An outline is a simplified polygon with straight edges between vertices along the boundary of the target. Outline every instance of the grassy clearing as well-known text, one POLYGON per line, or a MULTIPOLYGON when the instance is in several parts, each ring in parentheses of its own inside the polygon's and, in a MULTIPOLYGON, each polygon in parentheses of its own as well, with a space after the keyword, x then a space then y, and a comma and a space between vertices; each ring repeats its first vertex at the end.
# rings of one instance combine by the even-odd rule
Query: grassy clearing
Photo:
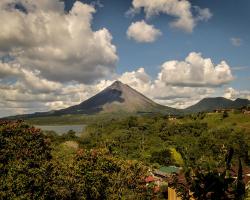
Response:
POLYGON ((206 113, 205 117, 202 119, 201 119, 198 117, 194 118, 188 117, 187 116, 182 119, 180 119, 176 120, 176 123, 189 123, 194 122, 194 120, 198 122, 203 122, 208 124, 208 128, 229 128, 231 127, 236 130, 245 130, 245 131, 250 133, 250 115, 241 113, 229 112, 228 115, 228 117, 224 118, 222 113, 206 113))

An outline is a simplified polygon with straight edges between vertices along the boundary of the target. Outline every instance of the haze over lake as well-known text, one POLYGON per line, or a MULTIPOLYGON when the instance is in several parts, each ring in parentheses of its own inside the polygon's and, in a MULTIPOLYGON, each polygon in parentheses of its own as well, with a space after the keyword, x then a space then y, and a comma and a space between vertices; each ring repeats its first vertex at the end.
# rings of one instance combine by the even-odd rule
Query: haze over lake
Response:
POLYGON ((61 135, 65 133, 66 133, 71 130, 75 132, 77 134, 81 134, 83 132, 86 125, 38 125, 35 127, 42 129, 44 131, 53 131, 60 135, 61 135))

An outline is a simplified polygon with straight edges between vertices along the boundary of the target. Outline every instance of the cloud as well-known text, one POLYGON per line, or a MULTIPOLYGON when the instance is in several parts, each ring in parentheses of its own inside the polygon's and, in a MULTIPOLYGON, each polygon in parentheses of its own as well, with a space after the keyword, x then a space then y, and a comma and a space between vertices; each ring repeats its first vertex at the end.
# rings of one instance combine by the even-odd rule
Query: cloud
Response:
POLYGON ((0 107, 1 111, 0 116, 4 116, 11 115, 11 113, 20 114, 37 112, 38 111, 47 111, 57 109, 65 108, 79 103, 93 95, 98 91, 95 87, 95 85, 88 85, 73 83, 69 85, 63 85, 55 91, 51 91, 50 93, 39 93, 35 90, 29 89, 21 83, 15 84, 6 84, 0 83, 0 107), (2 110, 6 110, 6 114, 4 111, 2 110), (19 111, 17 112, 16 107, 19 111))
POLYGON ((221 61, 218 65, 214 65, 211 59, 202 57, 201 53, 191 52, 185 59, 184 61, 180 61, 174 60, 165 62, 161 67, 161 71, 158 75, 159 82, 160 81, 170 85, 177 86, 203 87, 215 87, 223 85, 228 83, 234 79, 231 72, 230 66, 225 61, 221 61))
POLYGON ((124 73, 117 78, 124 83, 128 84, 132 87, 157 102, 161 104, 179 108, 184 108, 190 106, 206 97, 210 97, 217 94, 219 89, 224 85, 230 83, 234 78, 231 72, 231 68, 225 61, 221 61, 219 64, 215 65, 210 58, 203 58, 201 54, 202 53, 192 52, 182 61, 172 60, 163 63, 156 79, 154 79, 148 75, 143 67, 141 67, 133 71, 124 73))
POLYGON ((232 37, 231 39, 230 37, 230 41, 233 46, 237 47, 241 46, 243 41, 242 40, 241 38, 232 37))
POLYGON ((92 0, 91 5, 95 7, 103 8, 104 6, 101 2, 100 0, 95 0, 97 1, 93 1, 92 0))
POLYGON ((91 83, 103 78, 107 77, 114 72, 116 63, 118 59, 116 52, 116 47, 112 43, 112 36, 109 31, 105 28, 93 31, 91 27, 93 15, 96 11, 93 6, 76 1, 69 13, 65 13, 64 8, 64 4, 58 0, 51 1, 51 0, 36 1, 28 0, 3 0, 0 5, 0 24, 1 28, 0 37, 0 54, 3 56, 8 56, 12 58, 13 62, 20 64, 30 70, 39 70, 41 75, 45 78, 53 81, 66 82, 74 80, 83 83, 91 83), (16 9, 17 2, 22 9, 16 9))
POLYGON ((238 66, 230 68, 234 71, 248 70, 250 69, 250 67, 246 66, 238 66))
POLYGON ((201 8, 197 6, 193 6, 193 7, 198 14, 197 15, 195 19, 196 22, 201 21, 208 21, 213 15, 208 8, 201 9, 201 8))
POLYGON ((129 72, 126 72, 121 75, 117 78, 122 82, 125 83, 142 93, 146 95, 150 95, 150 91, 152 86, 151 77, 148 75, 143 67, 141 67, 137 69, 137 70, 129 72))
POLYGON ((203 87, 179 86, 175 86, 171 85, 165 83, 160 80, 156 79, 151 87, 150 96, 152 99, 159 103, 163 105, 166 105, 177 108, 185 108, 192 105, 197 102, 203 98, 210 96, 215 92, 215 88, 203 87))
MULTIPOLYGON (((19 64, 13 63, 6 63, 0 62, 0 107, 1 111, 0 116, 3 116, 16 114, 31 113, 39 111, 46 111, 65 108, 74 105, 78 104, 96 94, 111 84, 115 80, 119 80, 127 84, 158 103, 178 108, 184 108, 193 104, 206 97, 214 95, 216 90, 233 79, 229 66, 224 61, 217 65, 213 65, 211 59, 202 57, 200 53, 191 52, 184 61, 179 61, 171 60, 164 63, 156 78, 150 76, 143 67, 139 67, 138 69, 118 74, 109 79, 104 79, 96 83, 88 84, 81 83, 74 81, 62 83, 62 82, 48 80, 37 70, 32 71, 19 64), (170 65, 167 63, 175 63, 170 65)), ((247 95, 247 92, 241 92, 241 95, 247 95)))
MULTIPOLYGON (((90 85, 82 84, 75 82, 63 83, 49 81, 41 77, 39 73, 31 73, 29 83, 26 82, 26 75, 21 66, 14 66, 10 65, 6 67, 1 72, 2 75, 5 70, 5 75, 4 82, 0 82, 0 108, 3 110, 0 115, 3 116, 14 114, 30 113, 40 111, 46 111, 65 108, 73 105, 78 104, 99 92, 112 83, 116 79, 120 80, 124 83, 128 84, 135 89, 156 101, 165 105, 170 105, 176 107, 183 107, 193 103, 194 99, 208 94, 208 89, 204 88, 178 87, 168 85, 158 80, 154 80, 148 75, 143 67, 141 67, 134 71, 126 72, 120 75, 118 75, 114 78, 109 80, 103 80, 95 84, 90 85), (48 85, 46 90, 38 90, 40 89, 35 85, 43 80, 48 85), (12 83, 13 78, 14 78, 13 74, 15 74, 15 80, 19 80, 12 83), (49 87, 54 84, 57 87, 49 87), (6 72, 7 67, 8 67, 8 74, 6 72)), ((2 65, 0 69, 3 69, 2 65)))
MULTIPOLYGON (((41 1, 27 0, 0 0, 0 7, 0 56, 6 61, 0 61, 0 102, 1 116, 59 109, 78 104, 99 92, 117 79, 131 86, 159 103, 180 108, 190 105, 204 97, 213 94, 216 88, 233 80, 229 65, 224 61, 217 65, 213 64, 210 58, 202 58, 201 54, 193 52, 183 61, 168 61, 164 63, 156 79, 149 76, 143 67, 119 75, 114 73, 118 58, 115 46, 112 42, 112 35, 105 27, 98 30, 92 30, 93 15, 96 11, 94 6, 77 1, 69 12, 64 12, 64 2, 57 0, 45 0, 41 1)), ((133 7, 130 11, 135 13, 143 7, 147 17, 163 13, 175 17, 175 20, 171 22, 171 26, 191 32, 198 22, 208 20, 212 15, 208 8, 202 9, 191 5, 189 1, 168 0, 154 1, 133 0, 133 7)), ((139 42, 154 42, 161 34, 160 30, 142 20, 132 23, 128 30, 128 37, 139 42)), ((98 7, 98 0, 94 5, 98 7)))
POLYGON ((19 87, 22 87, 27 90, 30 89, 38 93, 48 93, 56 90, 62 86, 60 85, 62 84, 51 81, 45 79, 41 77, 39 77, 40 72, 38 71, 30 71, 21 67, 19 64, 13 64, 0 62, 0 77, 7 79, 8 78, 13 78, 11 79, 17 81, 17 84, 19 84, 19 87))
POLYGON ((127 12, 130 16, 139 12, 137 11, 143 8, 147 18, 151 17, 152 16, 161 14, 161 13, 169 15, 174 17, 175 19, 169 24, 173 27, 183 30, 187 32, 192 32, 194 27, 196 26, 199 21, 206 21, 212 17, 212 14, 208 8, 202 9, 197 6, 192 6, 190 2, 185 0, 162 0, 158 1, 138 0, 133 0, 132 3, 132 8, 127 12), (195 15, 192 12, 192 8, 193 8, 195 15))
POLYGON ((153 79, 148 75, 143 67, 141 67, 134 71, 124 73, 118 77, 119 80, 129 85, 133 88, 137 90, 158 103, 178 108, 184 108, 188 106, 192 105, 197 102, 203 98, 210 96, 215 92, 215 88, 204 87, 180 86, 174 86, 163 81, 158 79, 153 79))
POLYGON ((68 107, 79 103, 93 95, 99 91, 98 86, 100 85, 88 85, 79 83, 74 81, 72 82, 62 83, 54 81, 48 80, 40 75, 40 71, 29 71, 19 64, 11 63, 6 63, 0 62, 0 107, 1 111, 0 116, 4 116, 13 114, 17 114, 30 113, 40 111, 45 111, 68 107))
POLYGON ((44 0, 42 1, 24 0, 1 0, 0 4, 0 8, 3 10, 14 11, 19 11, 24 12, 27 14, 28 11, 34 11, 38 9, 43 11, 54 12, 59 12, 63 13, 64 5, 64 3, 60 1, 55 0, 55 1, 44 0))
POLYGON ((154 42, 161 34, 160 30, 157 29, 152 25, 147 24, 144 20, 141 21, 133 22, 129 27, 127 31, 127 35, 129 39, 133 39, 137 42, 143 43, 147 43, 154 42))
POLYGON ((224 97, 229 99, 234 100, 237 98, 249 99, 250 101, 250 91, 248 90, 237 90, 231 87, 227 88, 226 88, 224 92, 224 97))

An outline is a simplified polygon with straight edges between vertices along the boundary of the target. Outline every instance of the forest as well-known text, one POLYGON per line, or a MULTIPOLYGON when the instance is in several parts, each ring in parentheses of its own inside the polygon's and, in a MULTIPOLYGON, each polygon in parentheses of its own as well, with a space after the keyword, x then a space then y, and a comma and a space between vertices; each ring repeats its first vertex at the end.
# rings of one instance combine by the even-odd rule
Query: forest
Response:
POLYGON ((145 180, 150 175, 150 171, 166 166, 174 166, 180 168, 185 181, 181 184, 179 182, 180 174, 173 174, 167 182, 168 186, 174 187, 183 200, 192 198, 199 199, 244 199, 247 195, 247 185, 244 181, 244 170, 249 168, 249 147, 250 143, 249 130, 249 115, 231 112, 229 113, 202 113, 173 117, 161 115, 145 116, 134 116, 119 118, 110 118, 94 121, 89 124, 82 135, 77 136, 73 131, 60 135, 50 131, 44 132, 23 121, 0 121, 0 199, 163 199, 167 197, 162 190, 155 192, 154 185, 148 185, 145 180))

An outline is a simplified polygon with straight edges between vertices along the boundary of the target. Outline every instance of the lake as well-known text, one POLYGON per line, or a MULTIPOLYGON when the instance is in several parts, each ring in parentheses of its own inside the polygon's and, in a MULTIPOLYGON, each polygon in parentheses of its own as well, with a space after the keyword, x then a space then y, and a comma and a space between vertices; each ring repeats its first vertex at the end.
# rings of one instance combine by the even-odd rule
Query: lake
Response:
POLYGON ((53 131, 60 135, 61 135, 68 132, 70 130, 72 130, 77 133, 75 134, 80 134, 85 130, 83 129, 87 126, 85 125, 36 125, 35 127, 42 129, 44 131, 53 131))

